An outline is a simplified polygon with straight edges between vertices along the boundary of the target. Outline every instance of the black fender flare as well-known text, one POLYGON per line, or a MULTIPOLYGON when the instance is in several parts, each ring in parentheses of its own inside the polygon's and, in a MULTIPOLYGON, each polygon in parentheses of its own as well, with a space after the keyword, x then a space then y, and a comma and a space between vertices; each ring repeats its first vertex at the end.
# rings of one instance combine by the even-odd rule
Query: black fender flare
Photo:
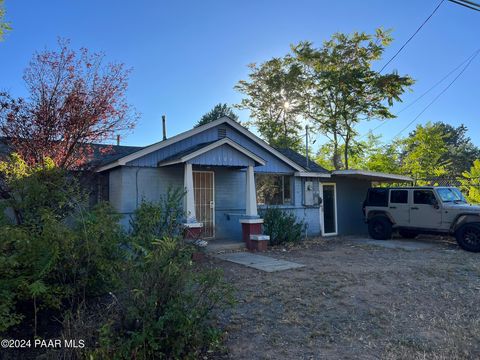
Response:
POLYGON ((378 215, 387 217, 392 224, 393 226, 395 223, 395 222, 393 218, 388 212, 389 211, 375 210, 371 210, 373 211, 369 211, 368 214, 367 222, 372 218, 375 216, 379 216, 378 215))
POLYGON ((459 228, 465 224, 470 223, 475 223, 480 224, 480 214, 464 213, 466 214, 459 214, 452 223, 450 230, 451 233, 455 233, 459 228))

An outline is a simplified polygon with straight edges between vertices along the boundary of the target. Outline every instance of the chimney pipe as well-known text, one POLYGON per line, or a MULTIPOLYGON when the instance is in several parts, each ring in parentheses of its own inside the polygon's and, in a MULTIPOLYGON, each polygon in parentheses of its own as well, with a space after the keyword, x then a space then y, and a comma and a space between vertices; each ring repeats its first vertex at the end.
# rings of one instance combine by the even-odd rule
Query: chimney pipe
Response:
POLYGON ((121 145, 120 144, 120 138, 121 138, 119 134, 117 136, 117 146, 121 145))
POLYGON ((166 130, 166 116, 164 115, 162 115, 162 119, 163 135, 163 140, 166 140, 167 139, 166 130))

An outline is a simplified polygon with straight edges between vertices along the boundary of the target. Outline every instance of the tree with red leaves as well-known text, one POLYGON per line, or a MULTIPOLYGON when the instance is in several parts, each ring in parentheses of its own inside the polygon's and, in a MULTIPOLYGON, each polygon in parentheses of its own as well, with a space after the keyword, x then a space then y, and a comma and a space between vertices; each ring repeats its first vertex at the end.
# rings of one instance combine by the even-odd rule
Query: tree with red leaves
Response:
POLYGON ((113 138, 116 134, 131 130, 134 126, 137 116, 126 100, 127 81, 130 70, 125 69, 124 64, 104 63, 104 54, 91 53, 83 47, 79 52, 71 51, 68 40, 59 40, 59 49, 55 51, 46 51, 35 54, 23 76, 29 95, 28 99, 15 99, 6 93, 0 94, 0 132, 5 136, 10 147, 29 164, 40 164, 47 157, 51 158, 57 166, 67 169, 77 169, 85 167, 91 159, 95 148, 94 143, 100 143, 113 138))

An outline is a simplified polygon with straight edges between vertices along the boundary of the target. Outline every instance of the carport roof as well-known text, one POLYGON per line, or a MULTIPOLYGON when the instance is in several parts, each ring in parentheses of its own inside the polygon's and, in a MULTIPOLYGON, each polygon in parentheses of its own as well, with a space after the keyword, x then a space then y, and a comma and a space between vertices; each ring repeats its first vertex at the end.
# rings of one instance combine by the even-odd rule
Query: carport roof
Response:
POLYGON ((332 171, 332 175, 335 176, 347 177, 352 178, 361 179, 379 182, 390 182, 394 183, 403 182, 411 182, 415 181, 410 177, 401 175, 378 172, 369 171, 365 170, 352 170, 338 170, 332 171))

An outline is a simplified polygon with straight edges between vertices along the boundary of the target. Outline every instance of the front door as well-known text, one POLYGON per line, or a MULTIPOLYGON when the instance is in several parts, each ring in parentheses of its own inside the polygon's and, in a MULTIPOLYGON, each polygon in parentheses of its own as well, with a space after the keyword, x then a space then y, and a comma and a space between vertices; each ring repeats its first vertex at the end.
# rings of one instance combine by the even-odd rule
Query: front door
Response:
POLYGON ((330 184, 321 184, 322 190, 322 198, 323 200, 321 205, 322 209, 323 223, 322 221, 323 227, 322 232, 325 236, 337 234, 337 220, 336 197, 336 187, 334 183, 330 184))
POLYGON ((442 224, 442 218, 441 209, 438 205, 439 203, 433 191, 429 189, 418 189, 413 191, 413 201, 410 208, 410 223, 412 227, 425 228, 434 228, 440 229, 442 224))
POLYGON ((193 171, 194 187, 194 194, 195 208, 197 221, 203 223, 202 237, 207 238, 213 238, 215 235, 215 214, 214 191, 214 173, 210 171, 193 171))

